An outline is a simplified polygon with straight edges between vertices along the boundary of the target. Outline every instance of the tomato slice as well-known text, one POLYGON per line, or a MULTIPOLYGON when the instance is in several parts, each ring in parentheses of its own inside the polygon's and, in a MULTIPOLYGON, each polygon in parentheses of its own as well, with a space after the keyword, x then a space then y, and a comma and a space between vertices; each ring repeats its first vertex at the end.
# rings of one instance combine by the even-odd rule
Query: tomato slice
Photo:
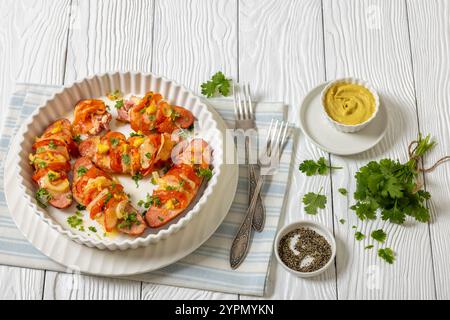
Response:
POLYGON ((177 127, 175 123, 169 118, 167 118, 157 126, 158 130, 158 132, 163 133, 171 133, 178 128, 177 127))
POLYGON ((39 169, 32 177, 32 179, 36 182, 37 182, 51 170, 59 173, 60 175, 60 177, 56 180, 54 181, 56 185, 57 183, 57 181, 66 179, 67 177, 68 176, 64 173, 66 172, 60 172, 59 170, 55 170, 47 168, 43 169, 39 169))
POLYGON ((86 173, 83 177, 90 178, 95 178, 100 176, 104 176, 105 178, 112 179, 111 176, 110 176, 102 170, 99 169, 95 167, 91 167, 86 173))
POLYGON ((106 195, 97 200, 97 201, 91 208, 90 213, 90 217, 91 219, 95 219, 99 213, 103 211, 103 209, 107 196, 108 195, 106 195))
POLYGON ((110 131, 102 137, 102 141, 106 141, 106 142, 110 148, 116 148, 120 146, 121 142, 122 142, 126 141, 126 137, 122 133, 113 131, 110 131), (112 139, 117 139, 118 141, 118 143, 114 145, 111 143, 112 139))
POLYGON ((161 203, 165 203, 169 200, 171 199, 175 199, 178 201, 177 208, 184 208, 187 204, 187 197, 185 193, 180 191, 172 190, 155 190, 153 194, 153 195, 158 197, 161 201, 161 203))
POLYGON ((51 143, 55 144, 54 145, 66 147, 66 143, 63 141, 58 139, 52 138, 44 138, 46 139, 39 140, 33 145, 33 149, 38 149, 36 148, 47 146, 51 143))
POLYGON ((182 128, 187 128, 191 126, 194 121, 194 117, 192 113, 188 110, 182 107, 176 106, 173 107, 173 108, 180 116, 175 119, 175 123, 179 125, 182 128))
POLYGON ((70 171, 71 167, 70 163, 68 162, 53 162, 48 163, 46 168, 52 170, 56 172, 66 172, 70 171))
POLYGON ((123 171, 121 157, 121 153, 117 150, 112 150, 110 153, 110 165, 112 170, 117 173, 122 173, 123 171))
POLYGON ((176 177, 180 180, 183 179, 179 176, 183 175, 190 180, 196 184, 196 186, 199 186, 202 180, 202 178, 197 175, 193 167, 185 164, 178 164, 171 168, 166 174, 167 175, 171 175, 176 177))

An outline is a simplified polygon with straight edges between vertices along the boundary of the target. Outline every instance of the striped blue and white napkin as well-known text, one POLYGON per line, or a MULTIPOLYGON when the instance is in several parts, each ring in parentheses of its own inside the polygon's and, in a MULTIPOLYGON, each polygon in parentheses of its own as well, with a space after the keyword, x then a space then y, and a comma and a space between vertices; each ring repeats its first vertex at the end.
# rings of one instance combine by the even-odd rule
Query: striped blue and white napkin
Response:
MULTIPOLYGON (((214 235, 193 253, 178 262, 159 270, 150 273, 132 276, 129 279, 161 284, 179 286, 216 291, 263 296, 265 289, 265 285, 272 253, 273 243, 280 215, 284 206, 284 197, 289 179, 290 163, 292 147, 292 140, 288 142, 282 157, 279 173, 266 180, 262 193, 267 215, 264 231, 260 233, 255 233, 251 247, 245 262, 236 271, 229 268, 229 251, 232 240, 243 219, 247 206, 247 168, 241 165, 237 192, 229 213, 214 235)), ((16 91, 11 98, 5 117, 2 121, 0 141, 0 264, 58 271, 64 271, 66 268, 56 263, 41 253, 30 244, 16 227, 8 211, 4 193, 4 164, 11 139, 15 134, 23 121, 60 87, 34 84, 17 84, 16 91)), ((257 127, 263 129, 269 125, 271 118, 284 119, 286 115, 286 106, 281 103, 258 103, 255 108, 257 127)), ((226 121, 230 127, 234 127, 234 118, 232 100, 216 100, 209 101, 226 121)))

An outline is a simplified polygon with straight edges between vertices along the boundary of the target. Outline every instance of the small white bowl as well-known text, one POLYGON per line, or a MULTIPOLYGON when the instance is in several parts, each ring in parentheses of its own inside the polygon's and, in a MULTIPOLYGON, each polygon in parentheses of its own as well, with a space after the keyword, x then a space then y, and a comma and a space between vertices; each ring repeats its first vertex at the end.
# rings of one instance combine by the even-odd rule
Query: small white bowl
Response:
POLYGON ((379 110, 380 102, 379 96, 375 89, 366 81, 355 78, 348 77, 331 81, 328 84, 323 90, 321 94, 322 107, 324 115, 328 120, 333 127, 337 130, 346 133, 353 133, 361 130, 369 124, 377 115, 379 110), (329 89, 333 86, 341 83, 356 84, 364 87, 370 91, 373 96, 375 100, 375 110, 371 117, 365 121, 359 124, 355 125, 348 125, 340 123, 336 121, 330 117, 326 110, 325 103, 325 96, 329 89))
POLYGON ((307 278, 316 276, 322 273, 333 263, 336 253, 336 244, 335 239, 333 235, 327 228, 320 224, 312 221, 304 220, 300 220, 287 225, 282 228, 277 234, 274 244, 274 249, 276 258, 281 265, 288 271, 295 275, 307 278), (332 254, 328 262, 321 268, 315 271, 309 272, 300 272, 292 269, 287 266, 281 259, 279 255, 278 248, 281 238, 293 230, 300 228, 305 228, 310 229, 316 232, 321 235, 327 240, 331 247, 332 254))

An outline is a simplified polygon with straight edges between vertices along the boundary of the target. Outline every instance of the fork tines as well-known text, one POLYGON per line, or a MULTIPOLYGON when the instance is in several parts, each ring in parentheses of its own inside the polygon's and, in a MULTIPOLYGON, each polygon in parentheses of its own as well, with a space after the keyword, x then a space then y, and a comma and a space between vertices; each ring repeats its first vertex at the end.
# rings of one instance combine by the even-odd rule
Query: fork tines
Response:
POLYGON ((232 85, 234 101, 234 106, 236 119, 241 120, 250 120, 254 118, 250 91, 250 87, 249 83, 247 83, 242 85, 242 88, 239 84, 235 85, 232 85), (241 98, 243 94, 243 99, 241 98))
POLYGON ((270 156, 273 151, 280 152, 286 140, 288 127, 289 127, 289 123, 287 122, 272 119, 268 130, 267 137, 267 142, 266 146, 267 152, 270 156))

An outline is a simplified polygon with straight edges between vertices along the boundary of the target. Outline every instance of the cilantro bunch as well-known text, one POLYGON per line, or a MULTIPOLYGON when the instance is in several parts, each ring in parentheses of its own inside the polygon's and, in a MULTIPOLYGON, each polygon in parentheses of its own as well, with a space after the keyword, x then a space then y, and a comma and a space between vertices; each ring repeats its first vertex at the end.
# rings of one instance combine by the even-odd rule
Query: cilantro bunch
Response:
POLYGON ((410 155, 410 160, 403 164, 398 161, 390 159, 385 159, 378 161, 372 161, 362 168, 355 174, 356 182, 356 190, 353 196, 357 202, 351 208, 361 220, 368 219, 376 219, 378 209, 383 220, 387 220, 394 223, 402 224, 408 215, 421 222, 427 222, 430 218, 429 210, 426 206, 426 200, 430 199, 430 194, 420 188, 417 179, 420 171, 417 167, 417 163, 421 157, 435 145, 435 141, 431 141, 429 136, 422 138, 420 135, 416 147, 410 155))

